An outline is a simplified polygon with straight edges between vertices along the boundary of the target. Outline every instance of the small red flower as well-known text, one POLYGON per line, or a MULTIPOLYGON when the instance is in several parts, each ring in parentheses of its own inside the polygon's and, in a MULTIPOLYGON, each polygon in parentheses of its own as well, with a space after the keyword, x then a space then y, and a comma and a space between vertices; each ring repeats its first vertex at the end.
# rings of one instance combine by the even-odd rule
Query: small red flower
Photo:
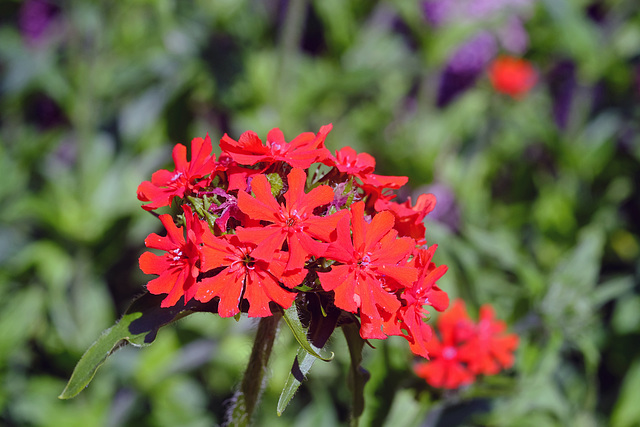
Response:
POLYGON ((334 193, 330 186, 323 185, 315 188, 308 193, 304 191, 307 176, 302 169, 294 168, 288 175, 288 191, 284 194, 285 204, 280 206, 271 192, 271 186, 264 175, 256 175, 250 183, 255 197, 243 192, 238 193, 238 208, 251 219, 264 221, 272 224, 261 227, 237 228, 236 232, 242 240, 256 243, 257 247, 253 253, 254 257, 269 261, 273 258, 273 254, 282 249, 283 243, 287 242, 289 257, 286 270, 302 269, 306 260, 313 256, 323 256, 327 246, 314 238, 328 243, 338 221, 344 215, 344 211, 325 217, 320 217, 313 214, 315 208, 328 204, 334 199, 334 193))
POLYGON ((407 265, 406 261, 415 246, 415 242, 408 238, 397 238, 397 232, 393 230, 394 218, 390 212, 382 212, 373 217, 369 224, 365 219, 364 202, 356 202, 351 207, 351 230, 347 216, 342 218, 337 226, 337 239, 330 246, 324 257, 337 261, 328 272, 318 272, 322 287, 327 291, 335 291, 335 306, 356 314, 359 308, 362 322, 360 335, 364 338, 387 338, 382 330, 384 318, 382 313, 386 313, 386 317, 396 312, 400 307, 400 303, 394 293, 398 289, 410 287, 417 278, 417 271, 414 267, 407 265))
POLYGON ((182 227, 176 227, 171 216, 166 214, 159 217, 167 232, 165 238, 154 233, 150 234, 144 242, 147 247, 165 251, 164 255, 156 255, 150 252, 143 253, 139 259, 140 268, 146 274, 156 274, 160 276, 148 282, 147 288, 151 294, 169 294, 162 302, 160 307, 170 307, 175 305, 183 295, 185 303, 195 296, 197 278, 201 270, 202 258, 200 247, 204 230, 207 225, 203 225, 196 215, 192 214, 190 206, 183 206, 186 223, 186 239, 182 227))
POLYGON ((151 181, 145 181, 140 184, 137 191, 138 199, 142 201, 150 201, 151 203, 142 206, 145 210, 150 211, 161 207, 170 205, 174 197, 182 197, 186 194, 194 193, 206 184, 197 182, 199 179, 213 172, 215 168, 215 155, 211 155, 212 147, 211 141, 207 133, 205 139, 195 137, 191 143, 191 162, 186 160, 187 151, 184 145, 178 144, 174 147, 172 155, 176 169, 172 172, 165 170, 160 170, 153 173, 151 181))
POLYGON ((238 164, 253 165, 257 163, 266 163, 266 166, 278 161, 282 161, 298 168, 308 168, 312 163, 320 161, 330 154, 324 145, 327 134, 332 130, 332 124, 322 126, 317 135, 310 132, 303 133, 287 143, 281 130, 277 128, 272 129, 267 136, 266 145, 264 145, 256 133, 252 131, 248 131, 242 134, 238 141, 233 140, 225 133, 220 142, 221 149, 232 157, 238 164))
POLYGON ((427 249, 416 249, 415 265, 420 273, 418 279, 410 288, 406 288, 400 296, 402 305, 390 322, 385 325, 385 332, 389 335, 403 335, 409 342, 410 348, 414 353, 423 357, 428 357, 428 351, 426 346, 432 335, 430 326, 424 323, 428 313, 424 307, 428 305, 439 311, 444 311, 449 305, 449 296, 436 285, 436 281, 442 277, 447 271, 447 265, 436 266, 431 260, 438 245, 434 245, 427 249))
POLYGON ((489 77, 492 84, 496 91, 509 95, 516 99, 521 98, 529 92, 535 84, 537 80, 537 73, 531 64, 527 61, 522 59, 506 56, 502 56, 495 59, 489 68, 489 77))
POLYGON ((341 172, 349 175, 360 176, 373 172, 375 168, 375 159, 370 155, 366 153, 358 153, 352 148, 347 146, 337 151, 336 152, 335 158, 331 158, 332 162, 330 165, 334 166, 341 172))
POLYGON ((387 176, 374 174, 375 164, 375 159, 370 155, 366 153, 358 153, 350 147, 345 147, 336 152, 335 157, 329 155, 322 162, 328 166, 335 167, 340 172, 357 178, 361 181, 358 184, 364 191, 372 196, 374 201, 381 197, 389 199, 395 197, 395 195, 389 195, 384 190, 397 189, 408 182, 408 178, 403 176, 387 176))
POLYGON ((514 352, 518 345, 519 340, 517 334, 509 334, 505 333, 507 328, 505 321, 495 320, 495 310, 489 305, 485 305, 480 308, 480 318, 479 322, 476 326, 476 332, 472 339, 467 342, 461 350, 465 355, 469 367, 471 371, 477 374, 493 375, 499 372, 503 369, 510 368, 514 362, 514 352))
POLYGON ((467 314, 464 304, 461 300, 457 300, 452 307, 440 316, 437 323, 437 327, 441 337, 440 339, 434 336, 426 345, 430 358, 429 362, 422 362, 413 367, 417 375, 425 379, 432 387, 452 389, 472 383, 475 379, 474 373, 468 368, 458 346, 473 332, 473 325, 467 314))
POLYGON ((406 202, 401 204, 384 199, 378 199, 375 204, 375 208, 379 211, 388 210, 392 212, 396 219, 394 228, 398 231, 400 236, 409 236, 416 240, 418 245, 422 245, 426 244, 425 236, 426 230, 423 220, 435 207, 436 203, 436 197, 432 194, 421 194, 417 200, 415 206, 411 206, 411 198, 408 198, 406 202))
POLYGON ((416 365, 415 370, 418 375, 424 378, 433 387, 453 388, 472 383, 476 375, 495 375, 502 369, 512 367, 514 360, 513 354, 518 344, 518 337, 514 334, 506 334, 506 323, 494 319, 494 310, 488 305, 481 307, 479 324, 474 324, 468 317, 464 302, 460 300, 456 300, 450 309, 440 316, 437 323, 437 329, 442 339, 434 338, 425 344, 431 360, 416 365))
POLYGON ((255 258, 251 255, 256 245, 250 242, 241 242, 235 234, 218 237, 208 234, 204 238, 204 245, 202 251, 208 268, 224 268, 214 276, 203 278, 194 297, 201 302, 207 302, 215 297, 219 297, 218 314, 223 317, 229 317, 239 313, 239 305, 242 298, 246 299, 249 303, 248 316, 253 317, 264 317, 272 315, 269 302, 275 302, 284 308, 288 308, 294 301, 296 293, 287 291, 280 286, 279 282, 285 282, 290 288, 298 285, 304 278, 306 272, 302 271, 294 275, 284 276, 285 260, 280 252, 275 252, 273 260, 269 263, 255 258))

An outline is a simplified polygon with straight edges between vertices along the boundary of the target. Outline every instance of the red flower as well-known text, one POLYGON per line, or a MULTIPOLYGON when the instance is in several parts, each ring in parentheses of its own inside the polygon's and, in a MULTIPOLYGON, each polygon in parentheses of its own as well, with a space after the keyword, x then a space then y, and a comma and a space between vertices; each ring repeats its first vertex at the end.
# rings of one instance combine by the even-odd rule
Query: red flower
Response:
POLYGON ((327 245, 313 239, 318 239, 328 243, 338 221, 344 215, 340 212, 326 217, 319 217, 313 214, 314 208, 331 203, 334 197, 334 192, 329 186, 323 185, 315 188, 308 193, 304 192, 307 174, 301 169, 293 168, 288 176, 288 191, 284 194, 285 206, 280 205, 271 193, 271 186, 264 175, 258 175, 253 178, 251 185, 255 198, 244 192, 238 193, 238 208, 252 219, 272 223, 263 227, 237 228, 236 232, 242 240, 255 243, 257 247, 253 252, 253 257, 269 261, 273 258, 274 253, 282 249, 283 243, 287 242, 289 257, 286 270, 302 269, 306 260, 313 255, 318 257, 323 255, 327 245))
POLYGON ((140 184, 137 191, 138 199, 142 201, 150 201, 151 203, 142 206, 145 210, 150 211, 157 208, 170 205, 174 197, 182 197, 186 194, 194 193, 205 185, 197 180, 213 172, 215 168, 215 155, 211 155, 212 147, 211 141, 207 133, 204 140, 200 138, 194 138, 191 143, 191 162, 186 160, 186 147, 180 143, 174 147, 172 155, 176 169, 172 172, 165 170, 160 170, 153 173, 151 181, 145 181, 140 184))
POLYGON ((427 383, 434 387, 451 389, 470 384, 474 381, 475 377, 474 373, 468 369, 460 351, 460 343, 466 339, 473 330, 473 325, 466 312, 464 304, 461 300, 457 300, 449 310, 442 314, 438 320, 437 325, 441 338, 433 337, 426 345, 430 357, 430 361, 417 364, 414 369, 417 375, 425 379, 427 383))
POLYGON ((411 200, 409 197, 406 202, 401 204, 384 199, 378 199, 374 205, 377 211, 389 210, 393 213, 396 219, 394 228, 398 231, 400 236, 408 236, 416 239, 418 245, 422 245, 426 243, 425 237, 426 229, 423 221, 427 214, 431 212, 435 207, 436 203, 436 197, 432 194, 421 194, 417 200, 415 206, 411 207, 411 200))
POLYGON ((265 146, 255 132, 249 131, 242 134, 238 141, 233 140, 225 133, 220 142, 221 149, 228 154, 238 163, 248 165, 253 165, 261 162, 269 165, 277 161, 282 161, 298 168, 307 168, 313 163, 322 160, 330 154, 324 146, 325 138, 332 128, 331 124, 322 127, 317 135, 310 132, 302 133, 287 144, 282 132, 277 128, 272 129, 267 136, 266 144, 265 146))
POLYGON ((353 148, 347 146, 337 151, 335 158, 331 159, 333 162, 327 165, 334 166, 341 172, 349 175, 360 176, 373 172, 375 168, 375 159, 370 155, 366 153, 362 153, 358 154, 353 148))
POLYGON ((537 80, 537 74, 533 67, 529 62, 525 60, 507 56, 502 56, 495 59, 489 68, 489 77, 492 84, 496 91, 509 95, 514 98, 521 98, 528 93, 535 84, 537 80))
POLYGON ((273 315, 268 303, 272 301, 287 309, 294 301, 296 293, 287 291, 280 286, 279 282, 285 282, 290 288, 298 285, 304 278, 306 272, 302 270, 294 275, 283 276, 285 265, 285 260, 282 253, 276 252, 273 259, 270 263, 254 258, 251 253, 257 246, 250 242, 241 242, 236 235, 228 235, 221 237, 206 234, 204 241, 203 254, 206 260, 207 267, 214 268, 225 267, 213 277, 203 278, 199 284, 195 298, 205 303, 215 297, 219 297, 218 314, 223 317, 229 317, 239 313, 239 305, 242 297, 249 302, 248 316, 253 317, 264 317, 273 315))
POLYGON ((415 242, 408 238, 397 238, 397 232, 393 230, 394 218, 390 212, 380 212, 368 224, 364 219, 364 202, 356 202, 351 207, 351 220, 353 236, 349 227, 349 221, 346 216, 339 221, 337 228, 337 240, 331 244, 324 257, 337 261, 332 267, 331 271, 318 273, 322 287, 327 291, 335 291, 335 305, 354 314, 359 307, 362 323, 360 335, 364 338, 387 338, 382 329, 384 319, 382 313, 386 313, 386 317, 396 312, 400 307, 400 303, 394 293, 398 289, 411 286, 417 278, 417 270, 405 262, 415 246, 415 242))
POLYGON ((188 206, 183 206, 185 213, 186 227, 186 240, 183 231, 183 227, 177 228, 170 215, 160 215, 160 219, 167 232, 166 236, 162 237, 154 233, 150 234, 145 241, 145 245, 150 248, 164 250, 166 254, 156 255, 150 252, 143 253, 139 259, 140 268, 146 274, 156 274, 160 276, 148 282, 147 288, 151 294, 169 294, 162 302, 160 307, 170 307, 175 305, 183 295, 185 303, 195 296, 196 288, 196 280, 201 270, 202 257, 200 246, 205 225, 193 214, 188 206))
POLYGON ((495 320, 495 311, 490 305, 485 305, 480 308, 480 320, 476 328, 476 332, 472 339, 469 340, 461 350, 465 354, 468 365, 471 371, 477 374, 493 375, 506 368, 510 368, 514 362, 514 357, 513 353, 517 347, 519 340, 517 334, 505 334, 506 328, 505 322, 499 320, 495 320))
POLYGON ((438 245, 434 245, 426 250, 418 248, 414 264, 420 273, 418 280, 401 294, 402 305, 391 321, 385 325, 385 332, 389 335, 402 335, 409 341, 411 350, 416 354, 428 358, 428 351, 426 345, 430 340, 432 335, 430 326, 425 323, 428 312, 424 309, 425 304, 431 306, 438 311, 443 311, 449 306, 449 298, 446 292, 442 291, 436 284, 437 280, 444 275, 447 270, 447 265, 436 266, 431 260, 438 245))
POLYGON ((414 369, 418 375, 426 379, 429 384, 435 387, 454 388, 471 383, 476 375, 482 374, 489 375, 497 374, 501 369, 512 367, 514 360, 513 354, 518 344, 518 337, 514 334, 505 334, 506 324, 501 321, 494 320, 494 310, 488 305, 481 307, 479 324, 475 324, 469 319, 463 300, 456 300, 451 308, 441 315, 437 323, 437 328, 441 336, 441 340, 434 338, 426 344, 431 360, 417 365, 414 369))
POLYGON ((337 168, 339 172, 358 178, 361 181, 358 184, 364 191, 372 196, 374 201, 381 197, 389 199, 395 197, 395 195, 383 194, 386 189, 397 189, 408 182, 408 178, 401 176, 387 176, 374 174, 375 164, 375 159, 370 155, 366 153, 358 153, 350 147, 345 147, 336 152, 336 157, 330 155, 322 162, 328 166, 337 168))

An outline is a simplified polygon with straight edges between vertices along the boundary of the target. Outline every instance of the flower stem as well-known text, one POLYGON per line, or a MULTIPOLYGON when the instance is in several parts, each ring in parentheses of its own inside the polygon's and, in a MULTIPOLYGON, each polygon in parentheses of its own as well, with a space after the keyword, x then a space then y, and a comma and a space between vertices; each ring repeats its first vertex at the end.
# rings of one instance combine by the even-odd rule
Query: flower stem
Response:
POLYGON ((258 401, 263 390, 264 380, 266 374, 268 363, 277 331, 278 324, 282 316, 280 312, 269 317, 261 318, 259 324, 249 361, 247 368, 244 374, 240 388, 236 393, 234 397, 234 404, 229 408, 225 425, 231 427, 242 427, 250 425, 251 418, 258 401))

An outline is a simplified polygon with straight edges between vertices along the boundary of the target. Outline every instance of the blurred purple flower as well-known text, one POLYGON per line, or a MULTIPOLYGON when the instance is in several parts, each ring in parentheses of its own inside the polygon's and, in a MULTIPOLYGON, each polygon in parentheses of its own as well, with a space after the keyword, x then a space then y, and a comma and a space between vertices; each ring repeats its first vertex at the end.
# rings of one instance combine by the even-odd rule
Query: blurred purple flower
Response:
POLYGON ((436 196, 436 207, 425 217, 426 221, 432 221, 440 223, 444 225, 452 231, 456 233, 459 229, 460 221, 460 215, 454 192, 447 186, 439 183, 435 183, 430 185, 418 188, 415 192, 416 197, 420 194, 430 193, 436 196))
POLYGON ((436 1, 433 0, 429 1, 423 1, 423 8, 424 14, 428 22, 435 27, 439 26, 446 22, 450 19, 451 14, 451 10, 454 2, 451 0, 446 0, 436 1))
POLYGON ((497 54, 497 45, 495 39, 492 34, 487 31, 482 31, 475 36, 456 50, 442 73, 437 98, 437 105, 442 108, 452 101, 459 95, 468 89, 473 86, 491 60, 497 54))
POLYGON ((62 109, 54 100, 44 93, 38 92, 27 98, 25 113, 28 122, 35 124, 39 129, 44 130, 67 124, 68 122, 67 118, 62 109))
POLYGON ((502 14, 506 19, 504 24, 497 28, 489 28, 481 30, 454 50, 442 73, 437 98, 437 105, 442 108, 475 84, 477 80, 497 54, 500 46, 512 54, 522 55, 528 47, 528 37, 520 16, 535 0, 427 0, 423 2, 424 13, 427 21, 435 27, 460 23, 480 23, 502 14))
POLYGON ((33 44, 38 44, 46 38, 47 34, 60 11, 58 6, 45 0, 27 0, 22 5, 19 12, 18 25, 21 33, 28 43, 33 44))
POLYGON ((504 49, 513 54, 522 55, 528 47, 529 41, 528 35, 520 18, 514 15, 509 18, 505 25, 497 29, 496 33, 500 42, 504 49))
POLYGON ((512 14, 527 8, 537 0, 425 0, 422 5, 425 17, 430 24, 436 27, 452 23, 475 22, 481 21, 493 18, 498 14, 502 13, 507 14, 512 14))
POLYGON ((569 60, 564 60, 557 63, 548 75, 548 80, 549 88, 553 104, 553 116, 558 128, 565 129, 569 121, 573 97, 576 87, 576 68, 574 63, 569 60))
POLYGON ((481 72, 487 66, 490 61, 497 53, 497 45, 494 36, 488 31, 481 31, 472 38, 463 44, 454 52, 449 61, 447 67, 456 72, 481 72))

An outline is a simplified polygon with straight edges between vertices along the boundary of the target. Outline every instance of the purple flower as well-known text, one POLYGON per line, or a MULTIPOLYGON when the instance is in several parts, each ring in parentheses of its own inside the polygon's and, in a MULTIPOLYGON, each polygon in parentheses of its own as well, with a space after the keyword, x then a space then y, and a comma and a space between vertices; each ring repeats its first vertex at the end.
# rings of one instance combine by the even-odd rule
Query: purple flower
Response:
POLYGON ((497 29, 496 33, 501 44, 504 49, 514 54, 521 55, 526 51, 529 41, 528 35, 520 18, 514 15, 510 17, 505 25, 497 29))
POLYGON ((60 11, 59 7, 45 0, 27 0, 22 5, 19 12, 18 25, 21 33, 28 43, 37 44, 43 41, 60 11))
POLYGON ((454 193, 450 188, 445 185, 436 183, 427 186, 418 188, 415 192, 415 194, 419 194, 430 193, 435 195, 437 201, 434 209, 426 216, 426 221, 432 221, 440 223, 444 225, 452 231, 457 233, 460 223, 460 215, 459 210, 454 193))
POLYGON ((423 11, 428 22, 435 27, 455 23, 474 23, 494 18, 497 14, 511 14, 522 11, 530 6, 536 0, 425 0, 423 3, 423 11))
POLYGON ((473 86, 491 60, 497 54, 497 44, 494 36, 489 31, 482 31, 475 36, 456 50, 442 73, 438 92, 437 105, 442 108, 447 105, 462 93, 473 86))
POLYGON ((437 28, 446 25, 450 25, 470 23, 477 24, 492 20, 503 15, 506 19, 505 24, 497 28, 488 28, 480 31, 456 48, 447 63, 442 73, 437 98, 437 105, 442 109, 461 94, 473 86, 488 65, 496 56, 500 46, 513 54, 521 54, 526 51, 528 44, 528 36, 524 28, 519 14, 526 10, 535 0, 425 0, 422 5, 427 21, 437 28))
POLYGON ((576 88, 576 73, 575 64, 569 60, 565 60, 557 63, 548 75, 549 88, 553 104, 553 116, 557 126, 561 129, 565 129, 569 120, 574 93, 576 88))
POLYGON ((454 53, 446 66, 455 72, 479 72, 483 71, 490 61, 497 53, 497 46, 495 38, 489 31, 481 31, 471 39, 460 46, 454 53))

